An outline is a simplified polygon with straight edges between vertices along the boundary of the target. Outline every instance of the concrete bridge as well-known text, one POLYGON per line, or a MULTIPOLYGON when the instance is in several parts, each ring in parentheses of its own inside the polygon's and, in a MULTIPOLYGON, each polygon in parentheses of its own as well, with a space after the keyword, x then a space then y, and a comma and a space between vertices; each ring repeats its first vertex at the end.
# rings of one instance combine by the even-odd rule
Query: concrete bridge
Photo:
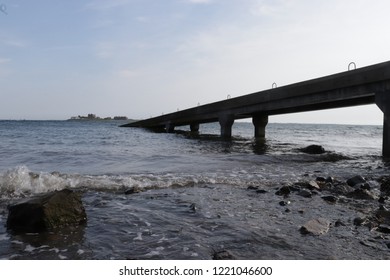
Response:
POLYGON ((203 123, 216 122, 220 124, 222 137, 231 137, 234 120, 238 119, 251 118, 254 126, 254 137, 264 139, 266 126, 268 122, 268 116, 273 115, 328 109, 371 104, 377 104, 384 114, 382 155, 390 159, 390 61, 386 62, 306 81, 262 91, 242 96, 208 104, 172 113, 123 125, 125 127, 142 127, 156 129, 163 129, 167 132, 173 132, 176 126, 189 125, 192 132, 199 132, 199 125, 203 123))

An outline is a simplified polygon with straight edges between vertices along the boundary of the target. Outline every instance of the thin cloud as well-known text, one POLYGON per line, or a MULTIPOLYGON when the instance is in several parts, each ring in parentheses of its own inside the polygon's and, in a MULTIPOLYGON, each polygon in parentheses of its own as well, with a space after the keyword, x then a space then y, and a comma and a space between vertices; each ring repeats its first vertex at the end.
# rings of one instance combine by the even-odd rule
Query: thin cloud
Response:
POLYGON ((212 0, 188 0, 189 3, 196 4, 208 4, 214 1, 212 0))
POLYGON ((4 64, 10 62, 11 60, 12 59, 6 58, 1 58, 0 56, 0 64, 4 64))
POLYGON ((111 1, 103 0, 96 0, 90 2, 85 5, 85 8, 91 10, 104 10, 116 8, 124 6, 131 2, 129 1, 131 0, 109 0, 111 1))

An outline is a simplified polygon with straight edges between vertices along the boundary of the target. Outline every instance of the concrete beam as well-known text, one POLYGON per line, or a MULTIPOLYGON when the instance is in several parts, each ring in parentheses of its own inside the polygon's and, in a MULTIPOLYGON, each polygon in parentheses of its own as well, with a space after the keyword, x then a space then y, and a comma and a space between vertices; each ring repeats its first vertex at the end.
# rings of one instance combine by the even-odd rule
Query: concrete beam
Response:
POLYGON ((386 91, 384 92, 379 92, 375 94, 375 101, 377 105, 382 111, 384 115, 383 128, 382 152, 382 154, 384 158, 390 158, 390 91, 386 91))
POLYGON ((252 117, 252 122, 254 126, 255 130, 254 136, 258 139, 261 138, 265 138, 265 130, 266 126, 268 123, 268 116, 264 115, 256 115, 252 117))
POLYGON ((235 120, 234 115, 221 115, 219 118, 219 122, 221 129, 221 137, 226 138, 231 138, 232 134, 232 126, 235 120))

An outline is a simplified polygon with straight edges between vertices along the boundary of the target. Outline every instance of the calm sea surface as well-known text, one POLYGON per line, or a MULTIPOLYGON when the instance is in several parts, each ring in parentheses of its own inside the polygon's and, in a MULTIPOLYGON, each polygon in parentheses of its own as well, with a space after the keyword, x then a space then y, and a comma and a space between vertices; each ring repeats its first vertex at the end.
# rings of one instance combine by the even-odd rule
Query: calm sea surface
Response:
POLYGON ((387 247, 360 245, 365 232, 358 232, 354 235, 348 231, 331 231, 322 237, 302 237, 298 230, 310 217, 325 216, 331 220, 344 219, 347 225, 356 215, 355 210, 340 205, 320 206, 320 198, 306 199, 302 197, 291 201, 290 214, 279 206, 280 198, 274 195, 276 189, 288 183, 318 176, 332 176, 342 180, 358 174, 374 179, 388 173, 388 166, 381 160, 382 126, 271 124, 267 126, 265 143, 253 140, 253 126, 249 123, 236 123, 233 127, 233 139, 228 141, 218 138, 219 127, 216 123, 201 126, 199 135, 190 135, 184 126, 177 134, 153 133, 147 130, 135 128, 119 128, 120 122, 68 121, 0 121, 0 259, 210 259, 215 252, 226 250, 239 259, 266 259, 389 258, 390 254, 387 247), (6 206, 22 198, 65 188, 81 191, 88 218, 87 224, 76 229, 40 234, 13 235, 5 229, 8 211, 6 206), (321 145, 329 152, 324 155, 307 155, 298 150, 312 144, 321 145), (247 191, 249 185, 261 187, 268 192, 262 196, 247 191), (133 187, 140 187, 144 192, 125 196, 125 191, 133 187))

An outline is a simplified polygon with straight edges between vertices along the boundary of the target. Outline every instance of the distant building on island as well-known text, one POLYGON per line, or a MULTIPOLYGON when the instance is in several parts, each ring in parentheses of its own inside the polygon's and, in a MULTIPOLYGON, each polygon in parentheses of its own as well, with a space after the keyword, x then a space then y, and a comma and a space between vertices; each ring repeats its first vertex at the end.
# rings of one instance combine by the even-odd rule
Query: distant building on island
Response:
POLYGON ((86 116, 82 116, 80 115, 76 117, 75 116, 70 118, 69 120, 127 120, 129 119, 125 116, 116 116, 112 118, 113 117, 109 117, 103 118, 99 117, 94 114, 89 114, 86 116))

